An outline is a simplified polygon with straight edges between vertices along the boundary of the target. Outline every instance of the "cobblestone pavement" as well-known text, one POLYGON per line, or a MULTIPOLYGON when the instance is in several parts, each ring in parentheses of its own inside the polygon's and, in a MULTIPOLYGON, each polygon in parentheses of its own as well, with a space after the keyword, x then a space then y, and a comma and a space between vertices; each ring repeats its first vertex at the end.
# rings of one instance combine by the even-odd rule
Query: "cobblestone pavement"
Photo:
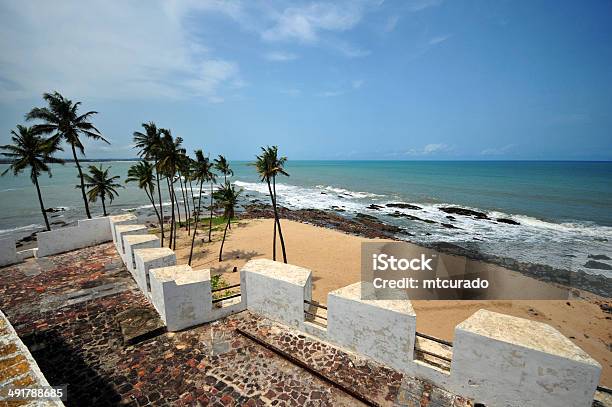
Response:
POLYGON ((282 357, 236 332, 240 328, 288 353, 317 371, 381 405, 438 406, 470 406, 469 402, 385 367, 339 350, 247 312, 178 333, 163 333, 150 339, 129 346, 125 344, 120 325, 121 316, 138 308, 151 313, 154 309, 140 292, 116 253, 113 244, 105 244, 43 259, 30 259, 24 263, 0 269, 0 306, 52 385, 68 384, 68 406, 145 405, 181 405, 246 406, 273 405, 351 406, 362 404, 349 395, 282 357))

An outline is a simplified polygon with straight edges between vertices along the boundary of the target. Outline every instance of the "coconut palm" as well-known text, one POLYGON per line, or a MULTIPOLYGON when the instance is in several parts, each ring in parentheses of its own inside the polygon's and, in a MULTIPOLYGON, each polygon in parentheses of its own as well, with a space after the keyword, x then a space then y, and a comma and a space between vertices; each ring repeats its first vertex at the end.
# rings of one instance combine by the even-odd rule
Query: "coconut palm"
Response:
POLYGON ((227 230, 231 223, 231 219, 235 216, 235 207, 237 203, 240 194, 242 190, 237 190, 230 183, 226 183, 222 186, 214 193, 216 201, 222 206, 224 211, 223 215, 227 220, 224 232, 222 243, 220 248, 219 257, 219 262, 223 261, 222 260, 222 254, 227 231, 227 230))
MULTIPOLYGON (((103 216, 108 216, 105 204, 107 197, 111 203, 118 194, 115 188, 123 188, 123 185, 114 182, 120 178, 119 176, 110 176, 109 174, 110 166, 104 170, 101 164, 98 168, 94 165, 90 165, 88 168, 89 174, 83 174, 85 182, 85 187, 88 188, 87 193, 90 202, 95 203, 100 196, 103 209, 103 216)), ((80 187, 78 184, 76 188, 80 187)))
POLYGON ((31 127, 17 125, 16 130, 11 130, 11 136, 12 144, 0 146, 0 149, 5 150, 1 154, 10 160, 10 166, 2 173, 2 177, 10 171, 15 175, 19 174, 27 168, 30 167, 30 177, 36 188, 41 211, 45 222, 46 229, 51 231, 46 211, 43 202, 38 179, 41 174, 45 171, 51 177, 51 171, 48 164, 55 163, 65 164, 63 160, 53 157, 53 154, 63 149, 59 147, 60 140, 56 138, 45 139, 31 127))
POLYGON ((257 156, 254 164, 261 178, 261 181, 267 183, 268 188, 273 208, 275 222, 274 223, 273 250, 273 260, 276 260, 276 229, 278 226, 278 232, 280 239, 284 263, 287 263, 286 251, 277 206, 275 183, 276 175, 280 174, 290 176, 283 167, 288 158, 284 157, 278 157, 278 146, 262 148, 262 155, 257 156))
MULTIPOLYGON (((160 152, 162 145, 162 134, 154 122, 143 123, 141 124, 145 131, 144 133, 138 131, 133 133, 133 139, 135 146, 140 149, 139 156, 147 160, 151 160, 154 162, 155 176, 157 187, 159 206, 158 218, 160 219, 161 239, 161 245, 164 246, 164 223, 163 204, 161 192, 158 164, 160 152)), ((155 209, 155 205, 153 202, 153 206, 155 209)))
POLYGON ((191 215, 187 189, 187 183, 189 175, 190 165, 190 159, 184 151, 181 155, 180 153, 177 169, 180 189, 183 199, 183 205, 185 213, 186 222, 185 224, 185 228, 190 234, 190 219, 191 215))
POLYGON ((233 176, 233 170, 230 168, 229 163, 226 158, 222 155, 219 155, 217 159, 214 159, 214 168, 224 175, 224 183, 227 183, 227 176, 233 176))
POLYGON ((161 171, 167 178, 169 194, 171 201, 171 207, 172 215, 171 222, 170 245, 175 248, 176 245, 175 203, 179 216, 180 223, 180 210, 178 206, 178 201, 174 189, 174 185, 181 155, 186 151, 181 147, 182 141, 182 137, 173 138, 170 130, 162 129, 161 132, 163 136, 158 165, 161 171))
MULTIPOLYGON (((191 265, 194 243, 198 225, 201 206, 201 202, 203 183, 214 179, 215 175, 211 170, 213 165, 206 156, 204 157, 202 150, 195 150, 196 159, 192 160, 191 173, 191 178, 189 178, 199 182, 199 191, 198 208, 195 212, 195 222, 192 239, 188 264, 191 265)), ((212 197, 212 190, 211 195, 212 197)), ((210 234, 209 239, 210 241, 210 234)))
POLYGON ((91 218, 88 202, 85 191, 84 176, 77 155, 77 148, 83 156, 85 152, 84 146, 80 138, 81 135, 96 140, 100 140, 110 144, 100 133, 96 127, 90 121, 91 117, 98 113, 95 111, 89 111, 83 114, 79 114, 78 110, 81 102, 73 102, 57 92, 43 94, 43 98, 49 106, 33 108, 26 116, 26 120, 40 120, 45 123, 34 126, 37 132, 45 134, 53 134, 55 137, 60 138, 71 146, 72 153, 78 172, 80 180, 80 187, 87 217, 91 218))
POLYGON ((153 173, 154 169, 154 165, 147 161, 142 161, 129 168, 127 173, 128 177, 125 181, 126 183, 135 182, 137 183, 139 188, 144 190, 155 211, 157 218, 161 227, 163 225, 160 214, 155 204, 154 197, 155 185, 154 181, 155 177, 153 173))

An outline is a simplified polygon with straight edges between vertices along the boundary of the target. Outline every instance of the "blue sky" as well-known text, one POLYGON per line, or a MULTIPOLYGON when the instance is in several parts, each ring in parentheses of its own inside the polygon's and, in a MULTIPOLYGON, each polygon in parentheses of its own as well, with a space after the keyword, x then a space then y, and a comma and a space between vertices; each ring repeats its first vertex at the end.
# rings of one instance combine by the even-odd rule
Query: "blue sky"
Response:
POLYGON ((9 132, 32 106, 40 105, 42 92, 57 90, 73 100, 82 100, 84 108, 100 111, 94 122, 113 144, 87 143, 87 157, 134 157, 130 134, 149 119, 183 137, 189 151, 199 147, 214 155, 222 153, 232 159, 251 159, 261 145, 276 144, 291 159, 535 159, 612 160, 612 3, 608 1, 379 1, 360 0, 325 2, 245 1, 152 1, 92 2, 1 1, 0 9, 0 143, 7 143, 9 132))

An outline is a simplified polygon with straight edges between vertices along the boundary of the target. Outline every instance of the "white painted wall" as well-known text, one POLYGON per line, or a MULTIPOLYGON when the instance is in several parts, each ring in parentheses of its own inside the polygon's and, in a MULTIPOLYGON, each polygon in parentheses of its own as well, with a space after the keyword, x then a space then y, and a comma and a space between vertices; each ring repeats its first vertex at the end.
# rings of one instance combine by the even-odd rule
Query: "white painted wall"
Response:
POLYGON ((126 267, 134 277, 135 273, 136 265, 134 255, 134 250, 148 248, 160 248, 160 240, 155 235, 145 234, 147 235, 128 235, 123 237, 123 245, 126 251, 124 260, 126 267))
POLYGON ((410 302, 404 292, 398 291, 396 300, 361 299, 362 295, 362 288, 365 292, 368 288, 365 283, 359 282, 328 293, 328 325, 327 332, 329 340, 352 351, 368 356, 373 359, 402 371, 406 371, 413 363, 413 358, 416 327, 416 315, 410 302))
POLYGON ((172 266, 176 265, 176 255, 170 248, 149 248, 147 249, 136 249, 133 251, 136 267, 134 277, 142 292, 148 297, 150 297, 151 288, 150 287, 150 276, 149 274, 151 269, 172 266))
POLYGON ((137 217, 133 214, 123 214, 121 215, 117 215, 109 216, 109 220, 111 228, 111 232, 113 241, 117 246, 117 238, 116 233, 115 226, 123 224, 137 224, 137 217))
POLYGON ((515 406, 525 407, 558 406, 586 407, 591 406, 601 371, 601 365, 554 328, 546 324, 484 310, 480 310, 456 327, 451 370, 455 391, 473 397, 475 401, 490 406, 515 406))
POLYGON ((37 256, 42 257, 65 252, 96 245, 112 240, 112 234, 108 217, 101 217, 91 219, 79 220, 77 226, 61 228, 55 230, 37 233, 37 243, 38 245, 37 256))
POLYGON ((311 270, 265 259, 256 259, 246 263, 242 270, 245 276, 245 285, 242 289, 242 293, 246 292, 246 301, 248 309, 269 318, 286 324, 293 327, 302 327, 304 320, 304 300, 311 297, 311 270))
POLYGON ((148 234, 148 230, 145 225, 131 224, 123 224, 119 225, 115 225, 116 245, 118 251, 124 262, 126 262, 125 257, 125 248, 123 244, 123 237, 130 235, 141 235, 148 234))
POLYGON ((16 241, 14 237, 0 238, 0 267, 8 265, 13 264, 19 261, 16 252, 16 241))
POLYGON ((150 270, 151 290, 151 300, 167 327, 168 331, 176 331, 209 321, 211 315, 210 276, 209 270, 193 270, 187 265, 181 265, 154 269, 150 270))

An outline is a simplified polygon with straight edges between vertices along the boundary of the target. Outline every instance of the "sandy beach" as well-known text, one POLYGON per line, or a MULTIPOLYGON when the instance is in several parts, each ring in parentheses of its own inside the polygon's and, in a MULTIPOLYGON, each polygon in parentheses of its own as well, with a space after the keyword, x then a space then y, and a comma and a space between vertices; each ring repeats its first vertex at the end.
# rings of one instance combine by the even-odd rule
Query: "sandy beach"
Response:
MULTIPOLYGON (((601 305, 612 305, 611 301, 586 292, 580 292, 582 299, 567 301, 412 301, 417 314, 417 329, 421 332, 449 340, 453 339, 454 327, 481 308, 539 321, 550 324, 599 361, 603 368, 601 384, 612 387, 612 356, 610 346, 612 342, 612 322, 610 314, 603 311, 601 305)), ((313 273, 313 299, 325 304, 328 292, 360 280, 360 242, 371 240, 330 229, 283 219, 282 224, 289 263, 311 269, 313 273)), ((255 258, 272 258, 272 243, 273 223, 271 219, 239 220, 228 233, 224 248, 224 261, 218 262, 218 256, 223 229, 218 228, 213 234, 213 243, 206 243, 208 232, 206 226, 198 236, 192 264, 193 268, 210 268, 213 273, 220 274, 230 284, 239 282, 239 274, 232 271, 238 269, 249 260, 255 258)), ((482 263, 482 267, 487 267, 503 276, 509 283, 531 287, 536 287, 547 284, 498 266, 482 263)), ((179 263, 187 263, 190 239, 184 229, 178 234, 177 253, 179 263)), ((283 260, 279 244, 277 250, 277 260, 283 260)))

